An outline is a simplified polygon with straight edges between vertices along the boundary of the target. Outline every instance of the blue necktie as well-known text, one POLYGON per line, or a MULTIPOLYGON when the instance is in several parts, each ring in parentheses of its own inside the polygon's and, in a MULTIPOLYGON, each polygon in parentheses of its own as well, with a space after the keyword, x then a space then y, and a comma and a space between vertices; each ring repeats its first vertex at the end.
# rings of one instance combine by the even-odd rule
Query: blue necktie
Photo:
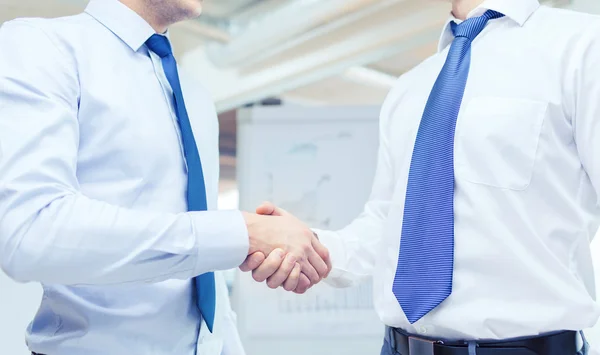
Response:
POLYGON ((469 19, 460 24, 452 23, 452 29, 455 37, 444 65, 434 85, 424 110, 413 151, 408 180, 404 211, 399 258, 393 285, 393 292, 411 324, 416 322, 446 299, 452 292, 454 253, 454 139, 455 127, 469 73, 472 42, 484 28, 490 19, 502 17, 500 13, 489 10, 483 16, 469 19))
MULTIPOLYGON (((163 68, 174 94, 178 122, 181 133, 188 174, 187 193, 188 211, 203 211, 207 210, 206 192, 201 161, 191 126, 185 105, 176 64, 168 38, 161 35, 155 34, 146 41, 148 48, 161 57, 163 68)), ((212 333, 215 316, 216 296, 214 273, 210 272, 196 277, 195 282, 197 293, 197 301, 199 309, 209 329, 212 333)))

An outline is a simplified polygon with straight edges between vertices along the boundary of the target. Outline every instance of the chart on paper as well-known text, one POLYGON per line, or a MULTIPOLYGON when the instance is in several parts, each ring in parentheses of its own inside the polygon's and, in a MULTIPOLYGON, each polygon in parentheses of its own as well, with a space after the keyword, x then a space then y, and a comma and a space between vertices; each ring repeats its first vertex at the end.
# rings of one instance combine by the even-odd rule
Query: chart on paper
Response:
POLYGON ((298 297, 286 293, 278 295, 278 310, 283 314, 311 314, 329 313, 333 314, 338 311, 373 310, 372 288, 370 283, 365 283, 355 288, 350 290, 327 288, 322 288, 317 292, 311 293, 298 297))
POLYGON ((255 302, 244 310, 243 325, 249 336, 281 336, 300 335, 317 337, 344 336, 356 336, 377 335, 381 333, 381 323, 373 309, 372 292, 371 282, 365 282, 359 286, 348 289, 336 289, 324 284, 319 284, 301 296, 281 290, 270 290, 263 284, 256 284, 248 274, 243 274, 241 282, 246 294, 252 294, 252 298, 255 302))

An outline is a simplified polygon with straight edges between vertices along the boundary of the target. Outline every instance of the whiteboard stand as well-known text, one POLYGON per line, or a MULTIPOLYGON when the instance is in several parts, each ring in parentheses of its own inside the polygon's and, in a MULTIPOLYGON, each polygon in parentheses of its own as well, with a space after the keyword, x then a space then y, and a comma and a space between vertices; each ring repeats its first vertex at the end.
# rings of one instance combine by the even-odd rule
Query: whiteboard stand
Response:
MULTIPOLYGON (((375 170, 378 145, 378 126, 379 106, 332 107, 328 106, 310 107, 263 106, 243 109, 238 112, 237 176, 241 210, 252 211, 264 200, 272 201, 300 218, 312 227, 333 230, 343 227, 359 215, 368 197, 375 170)), ((251 275, 239 273, 234 283, 232 302, 238 316, 240 333, 248 355, 354 355, 379 354, 383 340, 384 328, 373 308, 372 285, 368 282, 351 289, 335 289, 321 283, 303 295, 288 293, 281 289, 273 290, 252 280, 251 275)))

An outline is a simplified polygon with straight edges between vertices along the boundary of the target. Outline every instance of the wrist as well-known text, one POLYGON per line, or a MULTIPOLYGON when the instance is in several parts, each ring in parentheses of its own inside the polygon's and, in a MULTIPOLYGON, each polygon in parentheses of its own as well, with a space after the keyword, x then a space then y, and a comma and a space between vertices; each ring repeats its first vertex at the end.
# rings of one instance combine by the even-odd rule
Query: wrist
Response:
POLYGON ((259 239, 256 237, 260 236, 260 232, 258 231, 259 227, 259 221, 262 216, 255 214, 246 212, 242 212, 246 225, 249 240, 249 244, 248 255, 250 255, 258 251, 260 251, 261 247, 259 239))

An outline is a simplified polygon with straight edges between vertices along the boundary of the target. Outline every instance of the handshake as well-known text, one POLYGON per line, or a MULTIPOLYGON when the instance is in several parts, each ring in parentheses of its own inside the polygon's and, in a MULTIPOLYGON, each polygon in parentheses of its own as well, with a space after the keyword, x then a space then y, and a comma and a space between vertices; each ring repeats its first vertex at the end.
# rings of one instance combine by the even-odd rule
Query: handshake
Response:
POLYGON ((244 272, 252 271, 252 275, 255 281, 262 282, 266 280, 269 287, 274 289, 281 286, 286 290, 301 294, 327 276, 331 270, 331 263, 328 250, 321 244, 317 236, 301 221, 289 213, 267 202, 258 207, 255 214, 251 213, 244 213, 249 236, 250 246, 248 256, 240 268, 244 272))

